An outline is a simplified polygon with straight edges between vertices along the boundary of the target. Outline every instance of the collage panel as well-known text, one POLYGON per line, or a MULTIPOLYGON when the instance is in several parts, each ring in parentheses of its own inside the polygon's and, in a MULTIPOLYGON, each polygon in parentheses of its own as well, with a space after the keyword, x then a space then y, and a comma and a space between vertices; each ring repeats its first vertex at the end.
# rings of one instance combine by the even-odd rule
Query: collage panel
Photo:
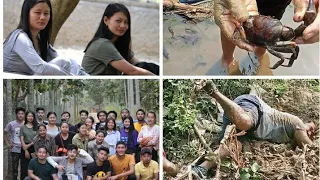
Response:
POLYGON ((138 1, 128 0, 121 1, 109 0, 74 0, 70 1, 62 0, 3 0, 3 73, 13 75, 67 75, 78 76, 101 75, 159 75, 159 67, 160 63, 159 50, 159 0, 138 1))
POLYGON ((320 88, 319 79, 193 79, 164 79, 163 84, 163 147, 165 152, 163 161, 164 179, 178 180, 193 179, 249 179, 319 179, 319 115, 320 109, 319 94, 320 88))
POLYGON ((40 179, 45 180, 52 180, 64 179, 74 180, 78 179, 87 180, 107 179, 111 180, 140 179, 159 179, 159 166, 160 126, 159 117, 160 113, 159 106, 159 80, 140 79, 18 79, 3 79, 3 128, 4 135, 3 158, 3 179, 10 180, 40 179))
POLYGON ((254 0, 222 0, 163 0, 163 74, 168 76, 173 75, 186 75, 190 76, 207 75, 219 76, 234 75, 256 75, 281 76, 285 75, 296 76, 304 75, 319 76, 320 72, 319 57, 319 28, 318 1, 314 0, 298 1, 284 0, 276 1, 254 0))

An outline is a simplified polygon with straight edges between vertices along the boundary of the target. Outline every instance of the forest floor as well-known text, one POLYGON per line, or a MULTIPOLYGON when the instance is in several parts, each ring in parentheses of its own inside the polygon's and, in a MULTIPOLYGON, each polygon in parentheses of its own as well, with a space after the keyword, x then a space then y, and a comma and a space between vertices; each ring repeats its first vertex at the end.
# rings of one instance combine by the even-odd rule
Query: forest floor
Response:
MULTIPOLYGON (((317 125, 316 134, 313 144, 302 149, 295 147, 291 144, 278 144, 262 141, 249 140, 243 144, 243 149, 240 154, 240 158, 244 163, 243 169, 236 168, 234 161, 228 159, 221 162, 220 175, 220 179, 264 179, 268 180, 279 179, 299 179, 312 180, 319 179, 319 144, 320 140, 319 131, 319 114, 320 110, 319 97, 320 93, 308 87, 302 87, 290 86, 288 90, 280 97, 275 96, 274 92, 268 91, 262 96, 263 100, 272 107, 281 111, 290 113, 299 117, 305 121, 311 120, 317 125)), ((179 149, 174 150, 169 147, 163 147, 170 151, 170 155, 169 160, 176 164, 180 170, 178 177, 187 171, 187 166, 203 154, 206 150, 192 131, 187 139, 181 139, 181 148, 185 143, 190 149, 189 153, 179 149)), ((207 123, 202 130, 202 136, 214 151, 219 146, 218 138, 218 132, 214 133, 207 131, 211 124, 215 124, 216 120, 198 120, 197 125, 199 121, 207 123)), ((176 179, 166 175, 165 176, 166 179, 176 179)), ((215 169, 213 169, 213 174, 215 174, 215 169)))

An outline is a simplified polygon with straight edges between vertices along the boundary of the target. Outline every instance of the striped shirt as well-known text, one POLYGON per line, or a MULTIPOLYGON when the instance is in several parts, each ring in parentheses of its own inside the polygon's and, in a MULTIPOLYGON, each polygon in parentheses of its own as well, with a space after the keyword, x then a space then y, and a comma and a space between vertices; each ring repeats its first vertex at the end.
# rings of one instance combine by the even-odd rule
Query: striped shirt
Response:
POLYGON ((45 138, 43 139, 38 135, 34 137, 34 144, 35 152, 37 152, 37 149, 41 146, 45 146, 47 149, 47 151, 51 157, 52 156, 55 155, 56 148, 55 146, 55 142, 54 138, 47 134, 45 138))

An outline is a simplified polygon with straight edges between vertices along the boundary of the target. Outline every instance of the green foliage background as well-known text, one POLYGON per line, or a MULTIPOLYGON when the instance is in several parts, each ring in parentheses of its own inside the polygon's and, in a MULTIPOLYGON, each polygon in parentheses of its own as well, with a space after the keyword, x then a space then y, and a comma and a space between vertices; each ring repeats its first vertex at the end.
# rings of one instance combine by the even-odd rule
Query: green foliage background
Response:
MULTIPOLYGON (((211 98, 204 94, 199 96, 194 101, 191 97, 195 80, 172 79, 168 79, 163 81, 163 101, 164 105, 163 124, 163 135, 164 133, 163 145, 169 159, 174 158, 178 159, 179 157, 183 158, 195 155, 198 148, 197 145, 191 142, 192 137, 192 127, 196 119, 200 116, 214 121, 217 115, 217 111, 215 105, 211 102, 211 98)), ((290 90, 303 87, 318 92, 320 92, 319 79, 309 79, 307 80, 303 79, 293 80, 273 79, 269 80, 263 79, 258 80, 238 79, 225 80, 215 79, 214 82, 217 86, 220 92, 229 98, 234 99, 238 96, 249 93, 251 85, 256 84, 258 85, 268 92, 268 94, 277 98, 282 96, 290 90)))

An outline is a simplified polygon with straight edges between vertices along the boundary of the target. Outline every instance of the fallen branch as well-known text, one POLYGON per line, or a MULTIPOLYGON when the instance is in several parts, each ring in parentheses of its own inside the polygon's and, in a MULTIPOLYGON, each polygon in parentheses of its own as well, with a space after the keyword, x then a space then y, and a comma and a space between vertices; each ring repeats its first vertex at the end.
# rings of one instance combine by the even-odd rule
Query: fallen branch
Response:
POLYGON ((196 126, 195 124, 193 127, 193 128, 195 132, 195 133, 198 137, 202 145, 204 145, 204 146, 209 153, 211 154, 212 153, 213 155, 213 151, 210 147, 206 142, 202 135, 200 134, 199 130, 196 126))

